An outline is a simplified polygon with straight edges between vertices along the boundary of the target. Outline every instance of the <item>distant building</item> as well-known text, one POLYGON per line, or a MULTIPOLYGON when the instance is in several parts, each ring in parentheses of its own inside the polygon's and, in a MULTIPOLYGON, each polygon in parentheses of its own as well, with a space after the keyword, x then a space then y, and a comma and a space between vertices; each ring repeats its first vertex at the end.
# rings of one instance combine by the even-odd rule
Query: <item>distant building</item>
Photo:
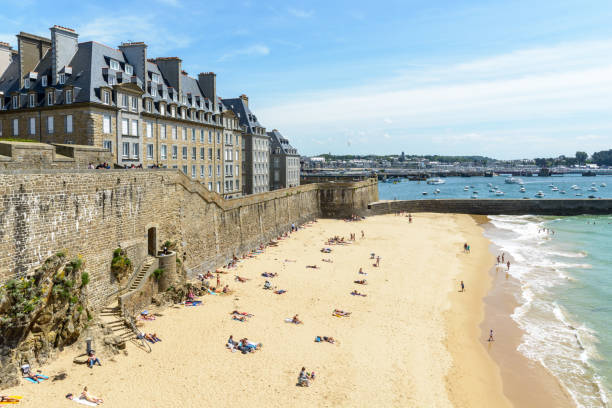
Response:
POLYGON ((267 132, 270 139, 270 190, 273 190, 297 186, 300 184, 300 157, 296 149, 292 147, 287 139, 282 136, 278 130, 275 129, 271 132, 267 132))

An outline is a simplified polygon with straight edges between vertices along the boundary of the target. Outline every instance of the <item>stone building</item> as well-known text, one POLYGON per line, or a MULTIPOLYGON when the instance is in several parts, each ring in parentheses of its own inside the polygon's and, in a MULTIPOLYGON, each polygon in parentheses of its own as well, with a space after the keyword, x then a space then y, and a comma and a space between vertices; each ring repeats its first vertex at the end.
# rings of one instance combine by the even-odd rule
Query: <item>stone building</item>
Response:
POLYGON ((229 99, 223 99, 223 103, 236 114, 242 129, 242 162, 243 194, 253 194, 265 192, 269 190, 269 179, 270 139, 264 127, 258 122, 257 117, 253 114, 249 108, 248 97, 243 94, 239 98, 229 99))
POLYGON ((274 129, 272 132, 268 132, 270 139, 270 190, 274 190, 283 188, 294 187, 300 185, 300 157, 296 149, 290 145, 288 140, 282 136, 278 130, 274 129))
POLYGON ((216 77, 214 73, 203 73, 194 78, 183 71, 178 57, 148 59, 146 44, 141 42, 123 43, 116 49, 92 41, 80 43, 74 30, 54 25, 49 39, 23 32, 17 35, 18 53, 13 52, 7 44, 0 44, 0 138, 25 139, 46 143, 90 145, 109 149, 115 162, 122 166, 159 166, 181 170, 192 179, 227 198, 239 197, 242 192, 240 161, 242 135, 239 118, 223 105, 216 92, 216 77))

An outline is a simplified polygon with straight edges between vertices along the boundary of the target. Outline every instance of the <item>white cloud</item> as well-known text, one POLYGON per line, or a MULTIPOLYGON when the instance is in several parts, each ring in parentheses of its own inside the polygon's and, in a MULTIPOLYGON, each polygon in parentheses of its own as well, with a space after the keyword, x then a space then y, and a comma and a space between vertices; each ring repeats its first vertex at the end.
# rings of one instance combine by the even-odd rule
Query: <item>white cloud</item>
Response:
POLYGON ((311 10, 307 10, 292 8, 288 8, 288 12, 292 15, 299 18, 309 18, 313 16, 315 11, 311 10))
POLYGON ((243 48, 232 51, 222 55, 217 61, 221 62, 233 59, 238 57, 249 56, 265 56, 269 54, 271 50, 267 46, 260 44, 256 45, 253 45, 243 48))
MULTIPOLYGON (((313 131, 315 126, 333 132, 342 129, 361 129, 379 135, 391 129, 394 135, 404 134, 403 139, 412 146, 416 143, 470 142, 476 154, 483 141, 506 141, 507 130, 520 126, 522 130, 520 137, 538 139, 532 143, 527 143, 526 149, 535 148, 539 143, 554 140, 559 133, 548 133, 542 130, 545 125, 576 116, 576 132, 561 143, 553 143, 555 147, 564 144, 570 146, 578 135, 589 134, 589 120, 580 121, 581 115, 599 118, 603 128, 612 129, 612 40, 557 45, 552 47, 528 49, 446 66, 416 68, 392 78, 370 81, 371 85, 329 90, 307 95, 291 95, 285 100, 277 100, 275 106, 268 106, 259 110, 259 117, 266 123, 272 123, 299 144, 299 138, 313 131), (464 131, 451 131, 452 136, 444 135, 444 128, 460 128, 464 131), (415 135, 426 135, 420 139, 415 135)), ((370 149, 382 149, 392 145, 378 144, 370 142, 370 149)))

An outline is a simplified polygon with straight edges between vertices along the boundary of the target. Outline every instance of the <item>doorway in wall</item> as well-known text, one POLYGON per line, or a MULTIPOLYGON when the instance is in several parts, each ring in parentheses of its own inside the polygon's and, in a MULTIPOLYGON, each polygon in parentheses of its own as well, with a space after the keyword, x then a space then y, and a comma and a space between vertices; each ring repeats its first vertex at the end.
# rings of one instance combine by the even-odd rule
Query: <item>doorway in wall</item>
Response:
POLYGON ((157 238, 156 227, 152 227, 148 229, 148 251, 149 255, 156 256, 157 254, 157 238))

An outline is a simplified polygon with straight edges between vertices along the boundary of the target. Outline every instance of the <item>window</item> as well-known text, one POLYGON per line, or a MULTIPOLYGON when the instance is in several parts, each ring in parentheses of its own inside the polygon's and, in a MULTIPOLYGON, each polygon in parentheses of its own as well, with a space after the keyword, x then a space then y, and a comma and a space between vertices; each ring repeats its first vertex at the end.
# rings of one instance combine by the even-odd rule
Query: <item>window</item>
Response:
POLYGON ((205 133, 203 129, 201 129, 200 132, 200 142, 203 143, 204 143, 205 133))
POLYGON ((165 105, 160 103, 159 107, 160 109, 160 115, 165 115, 165 105))
POLYGON ((125 70, 126 74, 130 75, 131 77, 133 74, 133 67, 130 65, 126 64, 125 66, 125 70))
POLYGON ((162 144, 161 147, 161 156, 162 160, 166 160, 167 158, 167 146, 166 144, 162 144))
POLYGON ((161 124, 160 126, 159 124, 160 134, 161 139, 166 139, 166 126, 165 124, 161 124))
POLYGON ((129 144, 128 142, 123 142, 122 144, 123 148, 123 152, 122 156, 125 158, 128 158, 129 156, 130 149, 129 144))
POLYGON ((153 73, 152 74, 152 82, 155 83, 160 83, 160 78, 159 74, 153 73))
POLYGON ((134 97, 131 98, 132 104, 132 110, 137 111, 138 109, 138 98, 134 97))
POLYGON ((176 116, 176 109, 173 105, 171 108, 171 116, 174 117, 176 116))
POLYGON ((147 100, 145 104, 145 108, 147 112, 151 112, 152 108, 152 102, 149 100, 147 100))
POLYGON ((216 136, 216 140, 217 144, 220 144, 221 142, 221 137, 220 132, 217 132, 216 136))
POLYGON ((235 152, 235 160, 238 161, 239 161, 239 152, 237 149, 235 152))
POLYGON ((217 160, 220 160, 221 158, 220 149, 217 149, 217 153, 216 156, 217 160))
POLYGON ((28 95, 29 99, 29 107, 35 107, 35 100, 36 100, 35 96, 37 95, 33 94, 30 94, 28 95))
POLYGON ((196 178, 196 167, 197 166, 193 165, 191 167, 191 176, 192 178, 196 178))
POLYGON ((47 87, 47 76, 42 76, 41 79, 41 83, 42 87, 47 87))
POLYGON ((236 181, 235 179, 236 190, 239 190, 240 186, 238 178, 236 181))
POLYGON ((235 168, 235 175, 238 176, 240 175, 239 170, 239 165, 236 165, 235 168))
POLYGON ((72 90, 66 90, 65 97, 65 103, 67 104, 71 104, 72 102, 72 90))
POLYGON ((138 159, 139 157, 139 143, 133 143, 133 157, 134 159, 138 159))
POLYGON ((221 176, 220 165, 217 165, 216 168, 216 173, 218 177, 221 176))
POLYGON ((208 143, 211 144, 212 144, 212 131, 209 130, 208 137, 208 143))
POLYGON ((205 167, 204 165, 200 165, 200 178, 204 178, 205 176, 205 167))
POLYGON ((112 141, 110 140, 104 140, 103 143, 103 147, 111 152, 112 152, 112 141))
POLYGON ((187 159, 187 148, 188 147, 184 146, 182 148, 182 157, 183 159, 187 159))
POLYGON ((59 84, 61 85, 65 84, 65 73, 64 75, 63 73, 59 75, 59 84))
POLYGON ((17 109, 19 106, 19 96, 13 96, 12 99, 12 105, 13 109, 17 109))
POLYGON ((197 151, 196 147, 192 147, 192 160, 196 160, 197 156, 197 151))
POLYGON ((146 137, 148 138, 152 138, 153 136, 153 125, 151 122, 147 122, 146 125, 146 137))
POLYGON ((109 75, 108 78, 108 83, 110 86, 114 86, 116 84, 116 80, 115 76, 113 76, 109 75))
POLYGON ((147 144, 147 157, 148 159, 152 159, 153 157, 154 148, 153 144, 147 144))
POLYGON ((122 99, 122 107, 128 108, 128 95, 124 94, 121 95, 122 99))
POLYGON ((173 145, 172 148, 172 157, 173 159, 177 159, 178 153, 178 147, 175 145, 173 145))
POLYGON ((73 131, 73 116, 71 115, 67 115, 66 118, 66 133, 72 133, 73 131))
POLYGON ((53 116, 49 116, 48 118, 47 116, 47 130, 48 134, 53 134, 54 132, 54 118, 53 116))
POLYGON ((210 165, 208 167, 208 176, 209 178, 213 176, 212 171, 213 173, 213 167, 214 166, 210 165))
POLYGON ((54 104, 54 92, 48 92, 47 95, 47 105, 51 106, 52 105, 54 104))
POLYGON ((32 118, 29 118, 29 134, 31 135, 35 135, 36 133, 36 118, 32 118))
POLYGON ((132 120, 131 123, 131 135, 136 136, 138 136, 138 120, 132 120))
POLYGON ((13 119, 13 136, 18 136, 19 132, 19 120, 17 119, 13 119))
POLYGON ((200 159, 203 160, 204 160, 205 156, 205 148, 201 147, 200 150, 200 159))
POLYGON ((186 110, 187 109, 183 108, 181 110, 181 118, 184 119, 186 118, 186 110))
POLYGON ((30 87, 30 80, 29 78, 25 78, 24 81, 24 87, 27 89, 31 88, 30 87))
POLYGON ((111 134, 111 117, 108 115, 104 115, 103 118, 103 133, 109 134, 110 132, 111 134))
POLYGON ((177 128, 176 126, 172 126, 171 131, 172 138, 173 140, 177 140, 177 128))
POLYGON ((117 71, 120 70, 120 65, 118 61, 110 59, 110 68, 117 71))
POLYGON ((110 105, 110 93, 107 91, 103 91, 103 103, 108 105, 109 103, 110 105))
POLYGON ((187 140, 187 128, 185 127, 183 127, 182 132, 182 140, 185 141, 187 140))
POLYGON ((0 119, 0 136, 2 136, 2 122, 0 119))
POLYGON ((216 184, 216 192, 219 193, 220 193, 221 187, 220 189, 221 184, 218 180, 216 184))
POLYGON ((192 128, 192 139, 191 137, 192 142, 195 142, 196 140, 196 129, 194 128, 192 128))
POLYGON ((208 159, 211 160, 213 159, 213 152, 212 154, 213 149, 211 148, 209 148, 208 151, 208 159))
POLYGON ((153 85, 151 88, 151 94, 153 97, 157 96, 157 90, 155 86, 153 85))
POLYGON ((182 168, 183 173, 187 175, 187 165, 183 165, 182 168))
POLYGON ((129 133, 129 120, 127 119, 122 119, 122 134, 124 135, 128 135, 129 133))

